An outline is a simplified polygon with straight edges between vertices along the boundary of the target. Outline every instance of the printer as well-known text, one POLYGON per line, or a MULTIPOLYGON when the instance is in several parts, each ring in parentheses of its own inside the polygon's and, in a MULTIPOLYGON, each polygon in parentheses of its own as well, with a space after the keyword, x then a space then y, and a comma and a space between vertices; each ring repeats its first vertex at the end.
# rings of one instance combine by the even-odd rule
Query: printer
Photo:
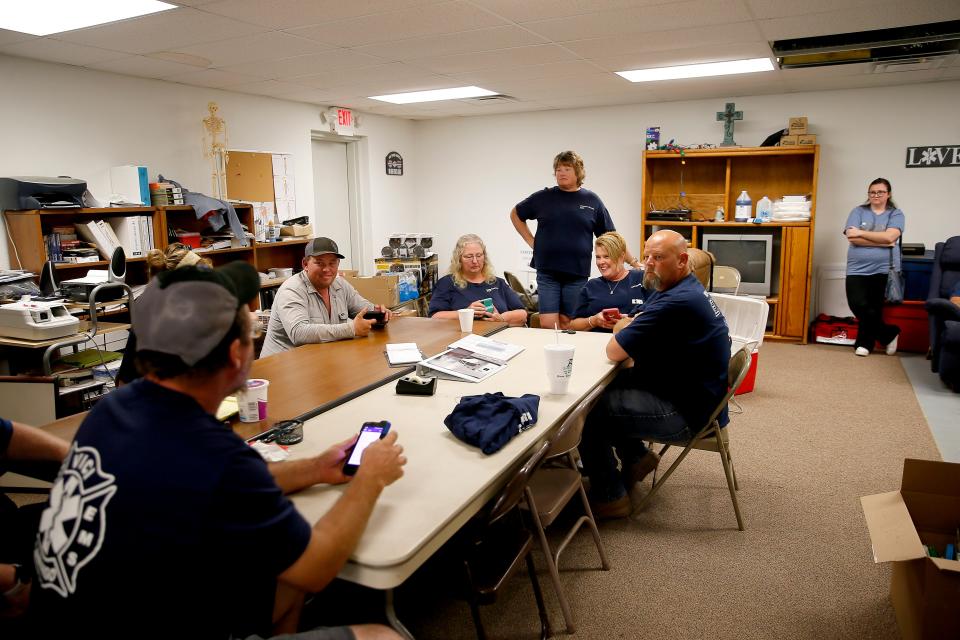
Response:
POLYGON ((79 331, 79 320, 69 313, 63 302, 50 302, 31 300, 29 296, 24 296, 21 300, 10 304, 0 305, 0 335, 29 340, 43 340, 71 335, 79 331))
POLYGON ((83 195, 87 188, 86 181, 65 177, 16 176, 12 177, 0 177, 0 212, 8 210, 28 210, 50 208, 72 208, 83 207, 83 195))

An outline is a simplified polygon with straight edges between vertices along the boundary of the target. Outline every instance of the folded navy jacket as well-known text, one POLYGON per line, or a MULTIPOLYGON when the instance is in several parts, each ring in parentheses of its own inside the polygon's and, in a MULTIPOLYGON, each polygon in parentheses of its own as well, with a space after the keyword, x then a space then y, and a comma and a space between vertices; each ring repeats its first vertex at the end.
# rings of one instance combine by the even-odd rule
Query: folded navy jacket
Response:
POLYGON ((445 418, 444 423, 457 438, 471 445, 477 446, 487 455, 494 453, 503 447, 511 438, 536 424, 540 396, 530 394, 526 394, 519 398, 507 397, 499 392, 463 397, 450 415, 445 418))

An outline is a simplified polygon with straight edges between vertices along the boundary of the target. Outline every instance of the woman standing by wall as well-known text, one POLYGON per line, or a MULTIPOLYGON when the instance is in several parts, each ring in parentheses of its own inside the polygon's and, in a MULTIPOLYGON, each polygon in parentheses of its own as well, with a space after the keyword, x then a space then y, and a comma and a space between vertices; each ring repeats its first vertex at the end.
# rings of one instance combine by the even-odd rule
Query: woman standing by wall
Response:
POLYGON ((868 356, 876 341, 885 345, 887 355, 896 354, 899 326, 883 323, 882 314, 888 272, 892 266, 898 273, 901 269, 901 258, 898 242, 904 230, 904 214, 895 204, 892 198, 892 188, 889 181, 883 178, 877 178, 868 185, 868 201, 854 208, 848 217, 844 232, 849 243, 847 260, 846 287, 847 302, 858 320, 858 333, 855 345, 855 353, 859 356, 868 356))

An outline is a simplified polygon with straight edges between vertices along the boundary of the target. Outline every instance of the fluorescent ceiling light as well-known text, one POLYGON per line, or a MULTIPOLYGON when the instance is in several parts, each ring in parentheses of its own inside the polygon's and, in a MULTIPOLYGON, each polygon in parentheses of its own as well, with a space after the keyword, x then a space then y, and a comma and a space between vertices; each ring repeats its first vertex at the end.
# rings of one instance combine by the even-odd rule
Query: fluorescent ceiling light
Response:
POLYGON ((726 75, 770 71, 775 68, 770 58, 757 58, 753 59, 665 67, 615 72, 619 75, 632 82, 641 82, 726 75))
POLYGON ((83 28, 178 8, 174 5, 156 0, 31 0, 27 1, 13 0, 4 2, 0 15, 0 28, 40 36, 83 28))
POLYGON ((498 95, 498 93, 474 86, 468 86, 443 89, 374 96, 368 98, 397 104, 405 104, 478 97, 498 95))

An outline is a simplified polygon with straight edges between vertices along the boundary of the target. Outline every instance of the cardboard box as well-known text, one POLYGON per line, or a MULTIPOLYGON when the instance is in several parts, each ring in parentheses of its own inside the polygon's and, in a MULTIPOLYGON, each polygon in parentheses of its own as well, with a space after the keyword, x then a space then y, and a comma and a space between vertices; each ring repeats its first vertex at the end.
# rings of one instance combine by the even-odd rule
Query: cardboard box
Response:
POLYGON ((293 225, 282 225, 280 232, 280 236, 301 237, 309 237, 313 235, 312 225, 310 224, 302 225, 297 224, 293 225))
POLYGON ((370 277, 348 276, 344 278, 356 289, 361 296, 372 303, 390 307, 400 304, 399 295, 398 275, 387 275, 370 277))
POLYGON ((808 117, 793 117, 789 118, 788 129, 788 133, 791 135, 800 135, 808 133, 808 117))
POLYGON ((780 146, 798 146, 799 136, 797 135, 787 135, 781 137, 780 142, 780 146))
POLYGON ((928 557, 924 545, 934 545, 942 557, 946 543, 957 544, 957 527, 960 520, 960 464, 910 459, 905 459, 901 487, 898 491, 862 497, 861 502, 871 540, 875 563, 892 562, 891 598, 902 637, 906 640, 960 638, 960 617, 957 613, 957 604, 960 600, 960 561, 928 557))
POLYGON ((377 273, 397 273, 411 271, 416 272, 418 289, 421 296, 431 292, 438 279, 438 254, 431 254, 422 258, 413 257, 407 258, 375 258, 377 273))
POLYGON ((802 135, 798 135, 798 145, 817 145, 817 138, 816 134, 804 134, 802 135))

